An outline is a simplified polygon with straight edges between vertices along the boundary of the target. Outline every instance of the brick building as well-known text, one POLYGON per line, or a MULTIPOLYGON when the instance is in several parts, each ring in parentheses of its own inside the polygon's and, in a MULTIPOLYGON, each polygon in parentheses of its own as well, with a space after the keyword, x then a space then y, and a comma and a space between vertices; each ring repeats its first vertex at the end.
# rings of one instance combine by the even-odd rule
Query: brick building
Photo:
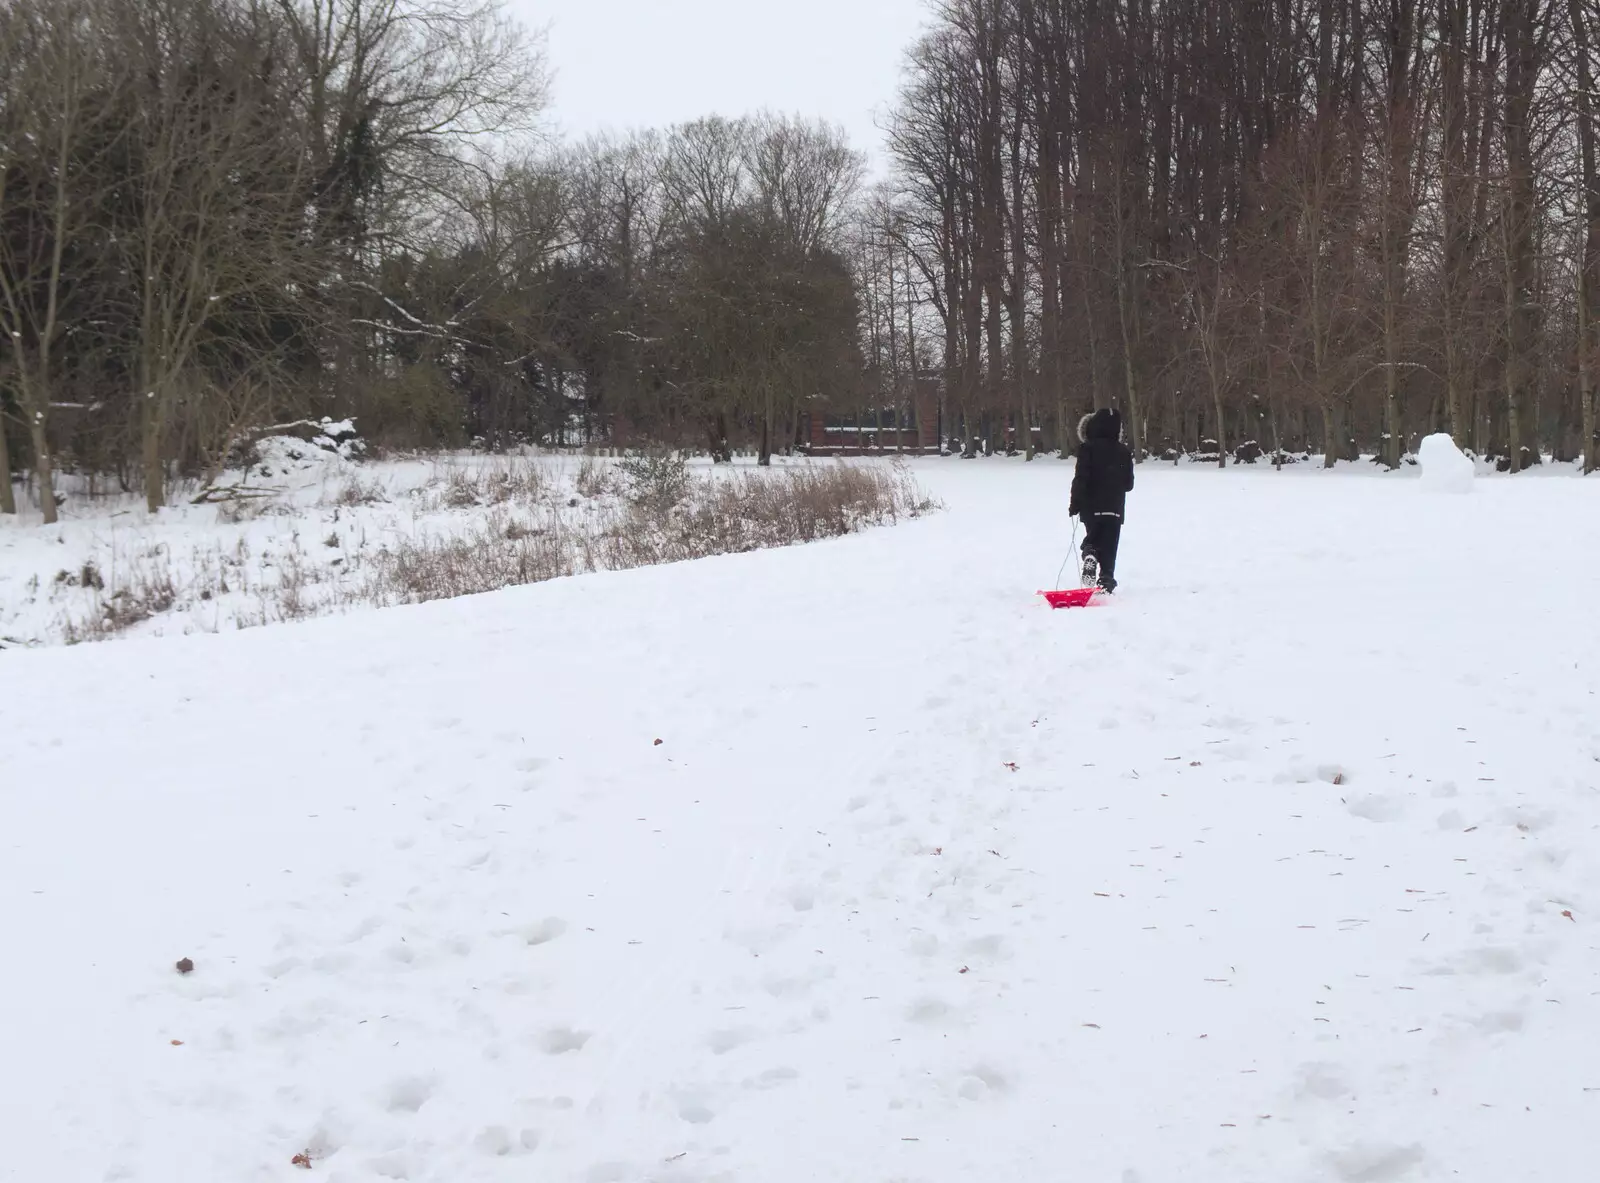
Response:
POLYGON ((803 418, 801 433, 805 449, 810 455, 827 456, 870 455, 900 452, 919 454, 939 452, 942 435, 936 383, 925 382, 910 406, 898 413, 893 409, 846 414, 807 413, 803 418))

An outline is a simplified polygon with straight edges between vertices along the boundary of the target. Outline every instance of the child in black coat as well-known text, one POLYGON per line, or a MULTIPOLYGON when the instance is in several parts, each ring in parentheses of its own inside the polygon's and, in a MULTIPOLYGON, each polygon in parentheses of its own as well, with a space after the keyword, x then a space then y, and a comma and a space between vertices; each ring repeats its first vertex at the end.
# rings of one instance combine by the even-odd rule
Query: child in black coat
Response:
POLYGON ((1082 546, 1084 586, 1097 585, 1109 594, 1116 588, 1115 568, 1127 493, 1134 488, 1134 464, 1131 450, 1121 441, 1122 418, 1115 409, 1101 409, 1083 417, 1079 425, 1080 445, 1072 484, 1069 515, 1082 518, 1087 533, 1082 546))

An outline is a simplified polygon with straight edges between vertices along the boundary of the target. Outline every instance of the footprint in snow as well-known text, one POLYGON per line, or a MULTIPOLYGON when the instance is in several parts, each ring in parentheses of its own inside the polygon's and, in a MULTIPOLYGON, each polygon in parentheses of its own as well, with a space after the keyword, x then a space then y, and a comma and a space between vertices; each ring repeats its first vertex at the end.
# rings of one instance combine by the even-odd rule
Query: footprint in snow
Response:
POLYGON ((552 1028, 540 1037, 539 1043, 542 1050, 551 1055, 561 1055, 582 1050, 592 1037, 589 1033, 577 1031, 568 1027, 552 1028))
POLYGON ((1004 949, 1004 938, 998 934, 991 934, 969 941, 965 947, 967 954, 973 958, 988 959, 995 959, 1003 955, 1004 949))
POLYGON ((923 1025, 937 1025, 948 1021, 952 1015, 952 1008, 942 1000, 930 997, 919 1000, 911 1006, 907 1017, 911 1022, 923 1025))
POLYGON ((1503 1011, 1484 1015, 1471 1021, 1471 1025, 1483 1034, 1490 1035, 1521 1032, 1525 1025, 1525 1014, 1515 1011, 1503 1011))
POLYGON ((1346 809, 1352 816, 1376 823, 1385 823, 1399 820, 1405 815, 1405 804, 1400 798, 1374 794, 1349 797, 1345 803, 1346 809))
POLYGON ((384 1107, 391 1113, 417 1113, 432 1096, 435 1086, 433 1081, 422 1077, 407 1077, 396 1081, 390 1085, 384 1107))
POLYGON ((681 1120, 694 1125, 705 1125, 714 1120, 715 1114, 705 1102, 704 1098, 697 1095, 679 1097, 676 1104, 677 1114, 681 1120))
POLYGON ((416 1171, 416 1164, 412 1156, 403 1151, 394 1151, 370 1160, 367 1164, 372 1173, 383 1179, 404 1180, 412 1179, 416 1171))
POLYGON ((504 1157, 534 1151, 539 1146, 540 1136, 536 1130, 524 1128, 514 1136, 507 1128, 500 1126, 488 1126, 481 1131, 473 1138, 473 1147, 480 1153, 490 1157, 504 1157))
POLYGON ((799 1071, 790 1067, 779 1067, 764 1071, 759 1076, 743 1081, 741 1087, 747 1091, 765 1091, 792 1083, 799 1079, 799 1071))
POLYGON ((1327 1101, 1336 1101, 1349 1095, 1351 1090, 1334 1065, 1322 1063, 1302 1064, 1298 1070, 1295 1091, 1299 1098, 1327 1101))
POLYGON ((529 947, 541 946, 556 940, 565 934, 568 928, 566 922, 558 918, 551 917, 525 926, 516 932, 521 936, 529 947))
POLYGON ((963 1078, 958 1088, 959 1095, 966 1100, 980 1101, 990 1097, 1006 1093, 1010 1086, 1008 1079, 1001 1073, 991 1067, 980 1065, 969 1070, 963 1078))
POLYGON ((1408 1177, 1414 1177, 1414 1172, 1426 1162, 1426 1156, 1420 1144, 1402 1147, 1386 1146, 1357 1146, 1329 1155, 1327 1159, 1339 1178, 1347 1183, 1395 1183, 1408 1177))
POLYGON ((716 1030, 706 1037, 705 1043, 714 1055, 723 1055, 752 1041, 756 1036, 756 1032, 745 1028, 716 1030))

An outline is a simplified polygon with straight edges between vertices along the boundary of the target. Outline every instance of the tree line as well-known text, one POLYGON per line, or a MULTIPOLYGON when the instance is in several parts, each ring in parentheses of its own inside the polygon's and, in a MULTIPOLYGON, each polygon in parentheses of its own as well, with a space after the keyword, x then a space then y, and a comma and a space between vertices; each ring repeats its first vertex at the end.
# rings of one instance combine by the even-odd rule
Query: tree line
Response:
POLYGON ((962 453, 1073 448, 1073 424, 1090 407, 1118 405, 1141 456, 1339 460, 1368 452, 1397 467, 1423 433, 1446 430, 1466 449, 1518 471, 1547 454, 1597 467, 1595 374, 1600 327, 1600 198, 1593 115, 1595 0, 937 0, 932 25, 907 53, 901 96, 886 125, 892 174, 865 189, 863 159, 830 124, 764 113, 552 144, 541 128, 548 90, 542 43, 487 0, 11 0, 0 6, 0 512, 14 512, 21 475, 53 521, 59 473, 163 505, 181 480, 205 482, 256 436, 305 421, 354 416, 368 439, 394 448, 667 440, 727 459, 740 446, 769 457, 802 441, 808 416, 846 416, 898 443, 914 417, 929 414, 962 453))
POLYGON ((669 129, 559 146, 541 134, 547 82, 542 46, 493 0, 10 0, 0 7, 0 512, 16 512, 14 475, 28 471, 47 520, 55 520, 57 475, 65 468, 102 487, 142 490, 150 510, 162 507, 178 479, 206 479, 255 434, 322 418, 354 416, 367 438, 398 447, 567 443, 626 434, 684 440, 725 458, 737 441, 771 452, 792 445, 802 408, 857 383, 861 370, 856 281, 840 244, 864 165, 836 128, 793 117, 708 118, 669 129))
MULTIPOLYGON (((911 265, 898 297, 926 318, 949 415, 966 451, 1063 442, 1082 402, 1121 407, 1141 453, 1249 458, 1317 453, 1329 464, 1367 452, 1396 467, 1422 434, 1446 430, 1465 448, 1516 472, 1547 454, 1596 468, 1596 366, 1600 356, 1600 194, 1595 145, 1595 0, 942 0, 932 26, 911 52, 902 96, 889 128, 897 181, 876 221, 879 254, 899 252, 911 265)), ((915 348, 897 341, 899 370, 914 364, 915 348)))

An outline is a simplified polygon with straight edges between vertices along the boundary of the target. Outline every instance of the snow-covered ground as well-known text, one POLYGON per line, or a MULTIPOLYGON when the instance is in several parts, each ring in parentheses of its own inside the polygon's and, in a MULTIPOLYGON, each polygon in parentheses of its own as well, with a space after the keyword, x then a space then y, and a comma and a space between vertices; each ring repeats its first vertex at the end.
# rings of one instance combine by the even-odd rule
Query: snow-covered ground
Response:
POLYGON ((917 469, 948 512, 827 543, 551 582, 486 596, 238 632, 3 653, 0 725, 0 1065, 4 1179, 215 1183, 312 1176, 346 1183, 956 1181, 1203 1183, 1574 1180, 1590 1174, 1600 1103, 1600 867, 1599 526, 1593 481, 1482 479, 1470 497, 1426 497, 1415 480, 1143 468, 1130 508, 1114 602, 1052 614, 1031 593, 1052 583, 1067 546, 1066 465, 939 462, 917 469))

